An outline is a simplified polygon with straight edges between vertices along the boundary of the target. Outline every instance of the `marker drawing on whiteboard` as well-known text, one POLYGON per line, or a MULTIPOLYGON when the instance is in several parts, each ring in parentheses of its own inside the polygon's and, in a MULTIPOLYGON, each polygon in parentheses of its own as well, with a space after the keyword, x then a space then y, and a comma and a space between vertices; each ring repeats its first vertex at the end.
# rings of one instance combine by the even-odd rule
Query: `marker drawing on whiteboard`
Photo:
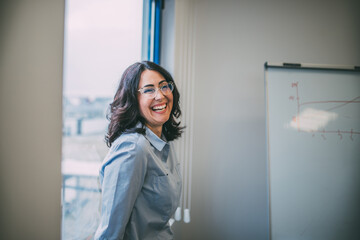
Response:
POLYGON ((291 82, 291 88, 295 88, 295 94, 290 96, 289 97, 289 101, 294 101, 296 98, 296 116, 292 116, 290 126, 294 128, 299 132, 311 133, 314 138, 316 133, 320 134, 323 140, 326 140, 326 134, 337 134, 340 140, 343 140, 343 134, 349 134, 350 141, 354 141, 354 135, 360 135, 360 131, 354 131, 353 127, 349 130, 325 130, 325 126, 331 121, 335 120, 339 114, 332 111, 334 110, 342 108, 350 104, 360 104, 360 96, 355 97, 349 100, 338 100, 334 99, 330 100, 308 101, 301 102, 299 87, 299 82, 291 82), (319 109, 319 106, 325 110, 319 110, 314 108, 310 108, 313 106, 319 109), (306 106, 305 110, 303 108, 306 106))

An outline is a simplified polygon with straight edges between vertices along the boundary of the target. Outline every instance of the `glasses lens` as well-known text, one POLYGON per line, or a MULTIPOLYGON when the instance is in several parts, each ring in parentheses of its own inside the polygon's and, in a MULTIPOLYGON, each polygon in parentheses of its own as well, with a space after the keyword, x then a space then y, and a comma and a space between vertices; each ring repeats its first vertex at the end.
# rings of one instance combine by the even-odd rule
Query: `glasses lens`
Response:
POLYGON ((151 87, 145 87, 147 88, 143 88, 143 92, 142 93, 146 96, 151 98, 152 97, 153 97, 156 91, 155 88, 151 87))
POLYGON ((161 86, 160 85, 161 92, 162 90, 162 93, 166 95, 166 94, 170 94, 173 90, 173 84, 171 83, 167 83, 165 84, 161 86))

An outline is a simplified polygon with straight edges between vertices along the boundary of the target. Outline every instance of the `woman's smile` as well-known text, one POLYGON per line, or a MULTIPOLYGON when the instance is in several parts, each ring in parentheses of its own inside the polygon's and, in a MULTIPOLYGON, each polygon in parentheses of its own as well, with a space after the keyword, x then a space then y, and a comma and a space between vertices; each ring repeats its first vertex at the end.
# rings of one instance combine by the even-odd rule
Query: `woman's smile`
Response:
POLYGON ((164 111, 167 106, 167 104, 165 103, 163 104, 159 104, 152 107, 152 110, 156 112, 157 113, 162 113, 166 111, 164 111))

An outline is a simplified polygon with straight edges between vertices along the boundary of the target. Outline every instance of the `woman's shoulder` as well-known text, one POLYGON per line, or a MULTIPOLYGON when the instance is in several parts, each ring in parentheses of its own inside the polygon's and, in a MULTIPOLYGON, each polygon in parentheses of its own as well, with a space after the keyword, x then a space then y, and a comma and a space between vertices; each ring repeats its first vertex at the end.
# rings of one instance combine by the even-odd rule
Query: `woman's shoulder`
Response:
MULTIPOLYGON (((138 159, 138 156, 143 156, 146 152, 147 147, 146 146, 147 142, 145 138, 142 134, 138 133, 124 133, 115 140, 109 150, 102 163, 102 170, 108 165, 117 160, 122 161, 126 159, 138 159)), ((139 158, 142 159, 144 158, 139 158)))
POLYGON ((121 135, 115 140, 110 148, 110 151, 114 151, 119 150, 127 146, 131 146, 139 148, 139 147, 142 148, 146 142, 145 140, 146 140, 142 133, 133 132, 131 133, 124 133, 121 135))

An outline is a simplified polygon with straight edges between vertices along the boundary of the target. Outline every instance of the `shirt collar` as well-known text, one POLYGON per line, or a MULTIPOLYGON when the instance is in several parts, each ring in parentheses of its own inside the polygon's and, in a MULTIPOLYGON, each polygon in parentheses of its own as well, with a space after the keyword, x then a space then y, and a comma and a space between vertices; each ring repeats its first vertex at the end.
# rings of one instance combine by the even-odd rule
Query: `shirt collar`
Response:
MULTIPOLYGON (((162 151, 165 146, 167 143, 167 142, 160 138, 147 127, 145 125, 146 132, 145 136, 148 140, 158 151, 162 151)), ((164 136, 163 137, 164 139, 164 136)))

